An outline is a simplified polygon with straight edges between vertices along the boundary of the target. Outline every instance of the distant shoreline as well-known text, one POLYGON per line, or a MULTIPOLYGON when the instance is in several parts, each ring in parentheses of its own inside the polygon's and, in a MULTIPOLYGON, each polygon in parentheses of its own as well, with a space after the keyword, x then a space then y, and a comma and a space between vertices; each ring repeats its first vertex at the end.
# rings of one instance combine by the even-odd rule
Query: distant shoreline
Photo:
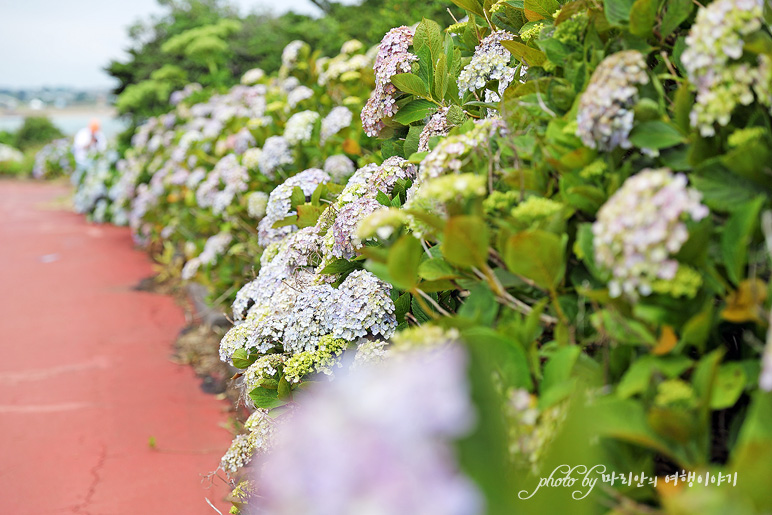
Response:
POLYGON ((115 108, 111 106, 85 105, 78 105, 62 108, 48 107, 41 109, 18 108, 13 110, 0 110, 0 118, 8 118, 40 116, 53 117, 86 116, 92 115, 98 117, 113 118, 117 116, 117 112, 115 108))

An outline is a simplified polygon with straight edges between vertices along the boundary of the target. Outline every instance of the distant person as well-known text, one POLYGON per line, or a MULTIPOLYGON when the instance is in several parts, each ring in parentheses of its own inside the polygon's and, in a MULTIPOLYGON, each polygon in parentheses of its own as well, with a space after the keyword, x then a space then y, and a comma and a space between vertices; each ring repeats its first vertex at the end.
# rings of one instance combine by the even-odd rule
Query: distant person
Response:
POLYGON ((89 126, 81 129, 77 132, 74 138, 73 149, 73 154, 77 164, 82 165, 88 160, 88 153, 95 151, 102 152, 106 150, 107 146, 107 141, 103 133, 100 128, 100 122, 95 119, 90 122, 89 126))

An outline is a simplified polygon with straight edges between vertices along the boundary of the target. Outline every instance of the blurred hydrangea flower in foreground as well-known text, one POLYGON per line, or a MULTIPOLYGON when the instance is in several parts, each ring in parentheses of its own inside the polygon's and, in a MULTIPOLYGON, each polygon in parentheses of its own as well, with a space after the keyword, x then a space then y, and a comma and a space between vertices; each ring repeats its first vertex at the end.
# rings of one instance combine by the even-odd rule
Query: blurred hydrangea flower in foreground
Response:
POLYGON ((273 447, 258 469, 258 495, 250 505, 253 514, 357 515, 406 514, 439 515, 470 515, 482 512, 482 497, 472 482, 459 471, 450 444, 452 440, 464 436, 472 427, 474 419, 466 378, 466 359, 462 348, 452 344, 439 348, 401 353, 379 364, 366 364, 336 378, 334 382, 318 384, 298 401, 298 407, 275 433, 273 447))

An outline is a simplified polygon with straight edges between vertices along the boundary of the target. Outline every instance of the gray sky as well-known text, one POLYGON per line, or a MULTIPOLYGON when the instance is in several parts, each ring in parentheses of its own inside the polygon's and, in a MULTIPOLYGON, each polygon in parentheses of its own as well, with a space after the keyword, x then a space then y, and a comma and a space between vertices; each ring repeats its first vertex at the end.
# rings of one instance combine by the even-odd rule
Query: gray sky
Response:
MULTIPOLYGON (((0 86, 10 88, 49 86, 101 87, 113 85, 113 81, 102 69, 112 59, 125 58, 124 50, 128 45, 127 27, 138 19, 163 12, 154 0, 0 0, 0 86)), ((267 7, 278 13, 290 10, 306 13, 319 12, 309 0, 233 0, 243 12, 267 7)))

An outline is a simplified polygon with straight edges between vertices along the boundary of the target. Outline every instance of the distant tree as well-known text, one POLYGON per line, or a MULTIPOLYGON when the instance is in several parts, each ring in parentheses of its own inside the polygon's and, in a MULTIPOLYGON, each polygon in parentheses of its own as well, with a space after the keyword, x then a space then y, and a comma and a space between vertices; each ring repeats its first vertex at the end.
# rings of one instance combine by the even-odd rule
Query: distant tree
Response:
POLYGON ((16 132, 15 137, 14 146, 22 150, 47 143, 55 139, 63 137, 62 132, 53 124, 49 118, 40 116, 42 117, 27 117, 20 128, 16 132))

